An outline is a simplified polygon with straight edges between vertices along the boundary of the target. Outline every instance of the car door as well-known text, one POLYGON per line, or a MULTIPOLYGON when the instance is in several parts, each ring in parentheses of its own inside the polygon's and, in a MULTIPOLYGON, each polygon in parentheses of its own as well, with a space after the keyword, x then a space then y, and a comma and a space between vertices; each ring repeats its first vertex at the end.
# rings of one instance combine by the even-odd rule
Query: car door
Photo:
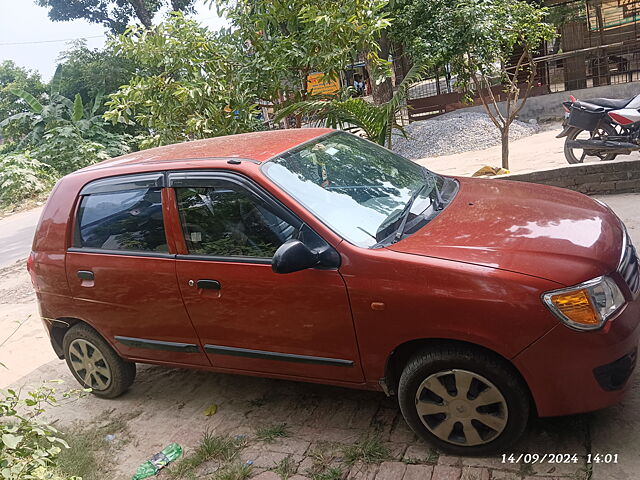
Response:
POLYGON ((185 310, 176 278, 174 253, 169 250, 164 224, 163 193, 164 175, 160 173, 107 178, 90 183, 81 191, 75 220, 73 246, 68 249, 66 257, 66 274, 73 298, 73 316, 86 321, 95 328, 124 356, 133 359, 163 363, 209 366, 209 362, 202 349, 194 328, 185 310))
POLYGON ((329 247, 320 237, 263 190, 246 178, 236 174, 219 172, 182 172, 169 174, 169 185, 174 191, 181 235, 177 248, 183 252, 176 257, 177 276, 186 307, 213 367, 289 376, 359 382, 363 380, 349 302, 344 281, 337 270, 310 269, 285 275, 273 273, 270 259, 281 244, 294 237, 303 241, 311 248, 329 247))

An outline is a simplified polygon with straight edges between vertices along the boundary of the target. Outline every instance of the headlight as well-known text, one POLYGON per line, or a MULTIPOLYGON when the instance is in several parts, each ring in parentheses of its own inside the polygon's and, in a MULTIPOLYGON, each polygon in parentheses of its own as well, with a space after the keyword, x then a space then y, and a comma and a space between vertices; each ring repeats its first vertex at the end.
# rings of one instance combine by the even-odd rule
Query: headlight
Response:
POLYGON ((616 312, 625 304, 625 300, 616 283, 610 277, 602 276, 572 287, 552 291, 544 293, 542 297, 544 303, 558 318, 570 327, 581 330, 592 330, 600 328, 610 316, 616 312))

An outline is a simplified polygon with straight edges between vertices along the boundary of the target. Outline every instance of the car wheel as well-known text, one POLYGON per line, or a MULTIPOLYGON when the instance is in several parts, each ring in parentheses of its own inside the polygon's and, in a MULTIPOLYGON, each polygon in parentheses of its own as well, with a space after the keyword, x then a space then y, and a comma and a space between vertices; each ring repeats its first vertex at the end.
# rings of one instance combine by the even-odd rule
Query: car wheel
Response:
POLYGON ((100 397, 109 398, 114 398, 120 395, 128 389, 135 379, 136 369, 135 363, 128 362, 122 359, 108 343, 92 328, 85 324, 77 324, 68 330, 63 339, 63 348, 66 362, 73 375, 84 388, 91 388, 93 394, 100 397))
POLYGON ((502 361, 486 352, 458 347, 421 351, 409 360, 402 373, 399 384, 398 393, 400 408, 405 419, 414 432, 443 451, 458 455, 489 455, 511 449, 525 431, 530 413, 530 404, 528 390, 516 372, 502 361))

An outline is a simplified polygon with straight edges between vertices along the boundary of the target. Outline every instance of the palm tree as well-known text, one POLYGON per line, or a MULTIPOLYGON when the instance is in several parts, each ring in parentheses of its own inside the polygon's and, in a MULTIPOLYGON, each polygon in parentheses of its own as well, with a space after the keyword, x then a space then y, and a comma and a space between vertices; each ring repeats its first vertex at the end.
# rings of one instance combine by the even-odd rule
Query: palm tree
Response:
POLYGON ((351 97, 352 89, 345 89, 339 97, 319 96, 314 99, 294 103, 286 106, 278 111, 274 119, 277 123, 289 115, 306 115, 310 122, 317 121, 327 127, 345 130, 362 130, 366 138, 381 145, 391 148, 392 134, 394 130, 398 130, 406 138, 406 133, 403 126, 397 120, 398 113, 403 106, 409 87, 421 77, 425 68, 416 63, 409 71, 388 102, 378 105, 367 102, 362 97, 351 97))

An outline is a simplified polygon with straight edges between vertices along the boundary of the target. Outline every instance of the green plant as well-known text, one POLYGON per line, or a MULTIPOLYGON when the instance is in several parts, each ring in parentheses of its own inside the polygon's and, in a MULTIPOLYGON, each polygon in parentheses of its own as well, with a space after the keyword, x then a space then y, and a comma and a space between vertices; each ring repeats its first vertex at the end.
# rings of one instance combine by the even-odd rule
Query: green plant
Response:
POLYGON ((399 0, 394 27, 396 37, 404 40, 412 57, 419 60, 426 59, 431 66, 448 69, 456 80, 457 87, 466 93, 468 101, 474 96, 478 96, 488 116, 501 133, 502 143, 502 167, 508 169, 509 142, 509 127, 524 105, 534 85, 536 76, 536 64, 533 56, 543 43, 554 38, 556 27, 547 20, 548 10, 537 3, 520 0, 399 0))
POLYGON ((8 205, 18 203, 26 199, 35 198, 44 193, 50 188, 53 183, 53 178, 51 169, 48 165, 33 158, 29 152, 0 155, 0 205, 8 205))
POLYGON ((98 480, 104 477, 104 473, 110 471, 110 462, 117 447, 126 444, 128 438, 125 434, 128 430, 126 418, 116 418, 108 422, 86 427, 80 426, 64 431, 62 437, 68 444, 70 448, 62 450, 57 459, 57 471, 63 475, 80 477, 84 480, 98 480), (116 435, 114 441, 108 441, 104 438, 109 434, 116 435))
POLYGON ((232 463, 222 467, 221 469, 216 472, 214 476, 214 480, 244 480, 248 478, 251 474, 252 466, 245 463, 232 463))
MULTIPOLYGON (((230 20, 238 38, 247 45, 248 54, 245 58, 257 80, 255 93, 258 97, 277 103, 284 101, 293 102, 306 100, 308 95, 307 78, 310 73, 321 72, 333 79, 337 79, 342 69, 353 62, 358 55, 366 52, 372 65, 379 66, 386 74, 389 70, 387 59, 382 59, 377 56, 378 46, 376 39, 378 33, 389 25, 390 21, 383 12, 387 0, 353 0, 349 2, 338 0, 320 0, 312 2, 305 0, 294 0, 272 2, 248 0, 207 0, 207 3, 216 3, 230 20)), ((300 118, 296 117, 296 126, 300 126, 300 118)))
POLYGON ((389 450, 381 441, 379 435, 369 435, 365 436, 355 444, 346 446, 343 448, 343 452, 345 460, 348 464, 352 464, 358 461, 365 463, 379 463, 388 458, 390 454, 389 450))
POLYGON ((272 443, 276 438, 287 437, 289 436, 289 434, 286 423, 279 423, 263 426, 261 426, 256 429, 256 438, 261 441, 268 443, 272 443))
MULTIPOLYGON (((57 405, 56 395, 57 391, 52 385, 44 385, 40 388, 27 392, 23 397, 20 392, 10 389, 0 391, 0 477, 13 480, 27 479, 32 480, 58 480, 69 479, 78 477, 64 477, 56 473, 56 462, 62 450, 69 447, 56 429, 39 418, 47 405, 57 405)), ((68 392, 63 394, 63 398, 71 398, 76 392, 68 392)))
POLYGON ((233 461, 237 456, 240 450, 246 446, 246 440, 236 439, 227 436, 215 435, 208 431, 205 431, 199 444, 194 451, 177 462, 170 470, 170 474, 172 478, 179 478, 188 477, 194 473, 199 466, 208 461, 215 460, 224 464, 233 461))
POLYGON ((335 98, 322 98, 294 103, 279 110, 274 120, 278 121, 290 115, 307 115, 310 121, 318 121, 330 128, 338 128, 348 130, 362 130, 366 138, 381 145, 391 146, 393 130, 397 130, 405 136, 404 127, 397 121, 398 113, 402 108, 409 86, 417 80, 422 74, 423 68, 416 63, 409 71, 389 101, 379 105, 372 104, 359 97, 352 97, 350 90, 345 91, 341 97, 335 98))
POLYGON ((337 467, 331 467, 318 473, 311 474, 311 480, 341 480, 343 477, 343 472, 341 468, 337 467))
POLYGON ((287 480, 296 473, 297 466, 293 459, 292 455, 288 455, 277 463, 273 471, 279 475, 282 480, 287 480))
POLYGON ((116 53, 137 64, 137 74, 117 92, 111 95, 104 118, 113 123, 136 124, 150 130, 152 134, 141 146, 148 147, 201 138, 253 131, 261 127, 255 90, 258 83, 256 72, 250 69, 248 59, 241 41, 228 31, 212 32, 179 14, 173 14, 170 19, 151 30, 133 26, 111 43, 116 53))

